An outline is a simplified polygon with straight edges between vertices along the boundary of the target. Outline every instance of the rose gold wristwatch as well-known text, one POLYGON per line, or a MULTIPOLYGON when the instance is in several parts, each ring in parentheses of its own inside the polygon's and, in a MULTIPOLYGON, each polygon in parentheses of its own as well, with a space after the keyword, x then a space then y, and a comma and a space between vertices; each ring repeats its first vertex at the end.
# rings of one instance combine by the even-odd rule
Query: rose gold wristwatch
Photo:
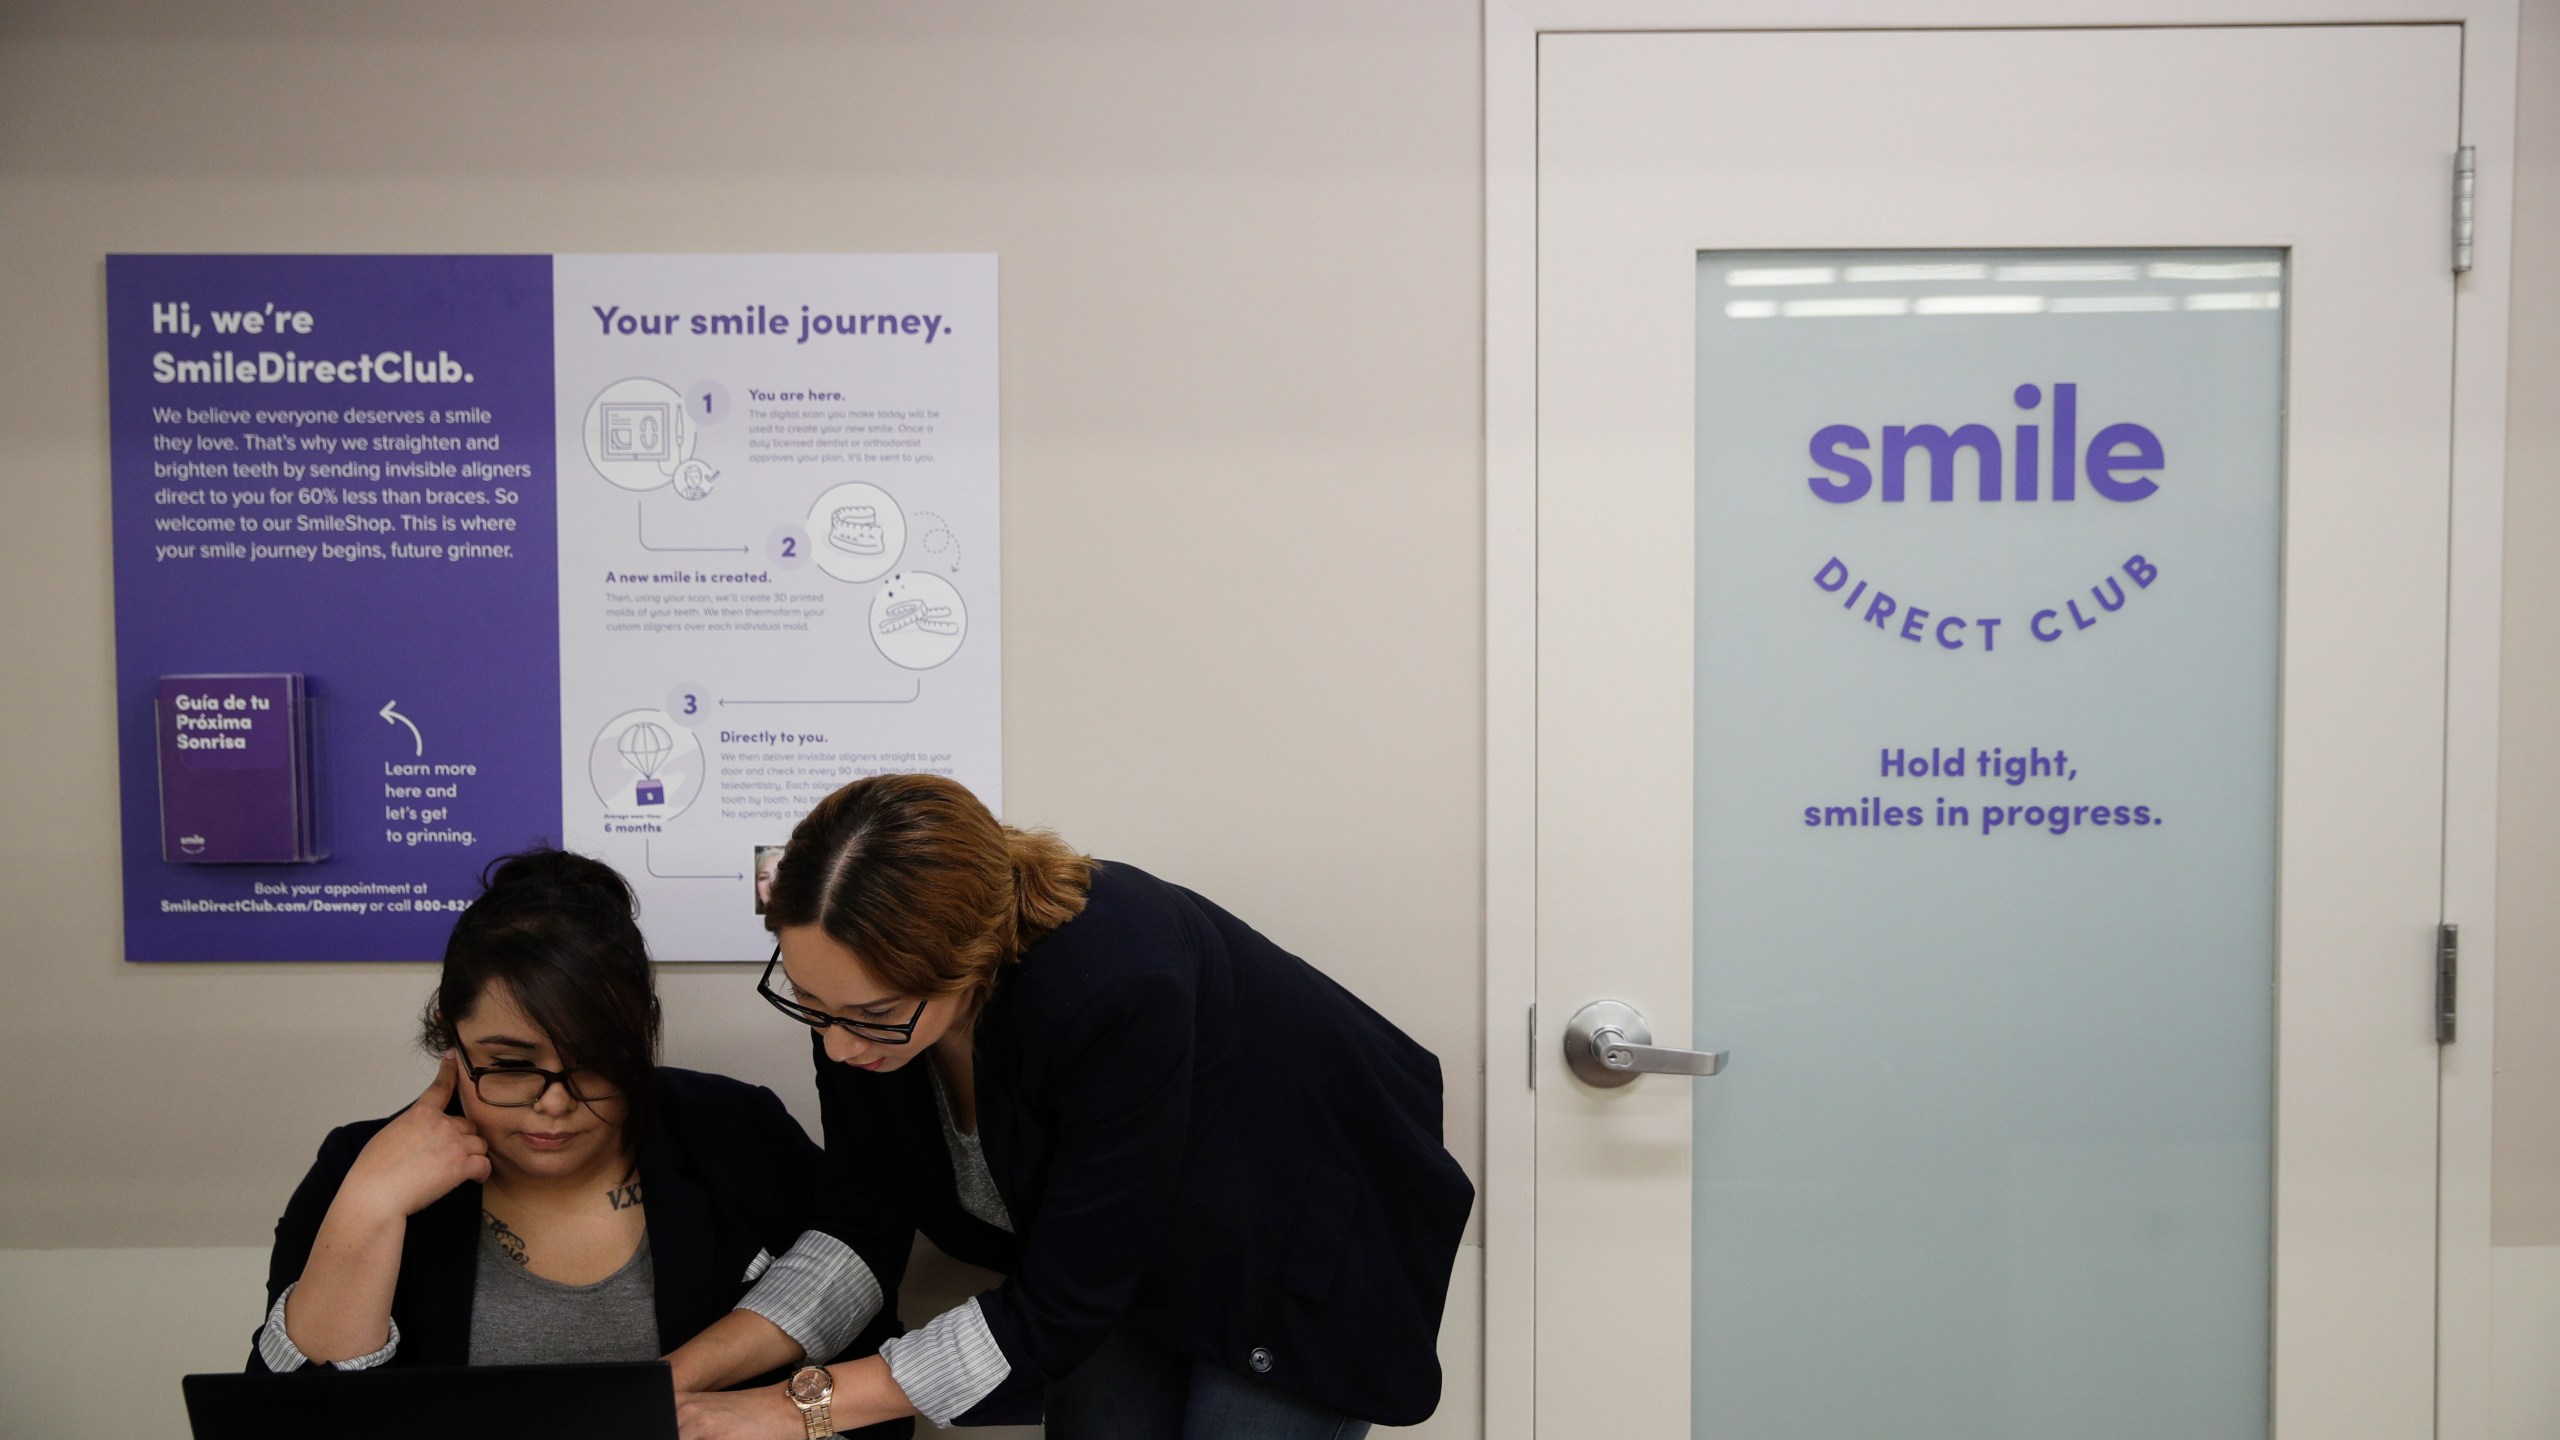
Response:
POLYGON ((807 1440, 827 1440, 838 1432, 831 1415, 831 1402, 834 1386, 831 1372, 824 1366, 811 1365, 802 1367, 790 1377, 786 1385, 786 1393, 802 1414, 807 1440))

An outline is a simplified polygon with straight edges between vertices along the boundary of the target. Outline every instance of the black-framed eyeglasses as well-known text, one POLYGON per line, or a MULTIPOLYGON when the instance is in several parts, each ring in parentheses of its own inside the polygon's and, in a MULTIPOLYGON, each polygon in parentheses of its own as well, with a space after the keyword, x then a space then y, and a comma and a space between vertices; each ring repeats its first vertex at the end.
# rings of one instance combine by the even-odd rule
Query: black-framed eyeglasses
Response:
POLYGON ((533 1105, 556 1083, 573 1099, 587 1104, 618 1098, 621 1093, 614 1083, 592 1070, 547 1071, 524 1062, 504 1061, 487 1067, 475 1066, 457 1042, 453 1051, 482 1102, 496 1107, 519 1108, 533 1105))
POLYGON ((759 994, 782 1013, 814 1030, 831 1026, 840 1027, 872 1043, 903 1046, 910 1043, 929 1000, 920 1001, 908 1020, 902 1024, 857 1020, 832 1014, 796 1003, 773 988, 771 982, 781 958, 781 947, 777 944, 757 987, 759 994))

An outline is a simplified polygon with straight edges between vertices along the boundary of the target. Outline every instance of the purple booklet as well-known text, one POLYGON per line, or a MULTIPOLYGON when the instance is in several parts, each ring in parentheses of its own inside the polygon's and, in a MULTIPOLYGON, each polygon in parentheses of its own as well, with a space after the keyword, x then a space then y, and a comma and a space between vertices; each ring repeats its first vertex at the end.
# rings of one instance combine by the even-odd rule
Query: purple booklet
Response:
POLYGON ((303 677, 297 674, 163 675, 158 683, 156 718, 163 858, 172 863, 292 863, 316 858, 312 819, 308 702, 303 677))

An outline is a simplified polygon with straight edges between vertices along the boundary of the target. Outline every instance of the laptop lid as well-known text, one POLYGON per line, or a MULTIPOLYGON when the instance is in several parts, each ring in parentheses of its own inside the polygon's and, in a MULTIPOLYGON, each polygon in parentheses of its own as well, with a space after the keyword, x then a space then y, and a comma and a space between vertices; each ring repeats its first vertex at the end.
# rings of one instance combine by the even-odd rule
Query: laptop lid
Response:
POLYGON ((195 1440, 339 1440, 355 1434, 370 1440, 454 1440, 458 1436, 541 1436, 548 1440, 678 1440, 670 1366, 663 1362, 513 1366, 388 1368, 351 1372, 315 1370, 285 1374, 219 1373, 184 1376, 182 1385, 195 1440))

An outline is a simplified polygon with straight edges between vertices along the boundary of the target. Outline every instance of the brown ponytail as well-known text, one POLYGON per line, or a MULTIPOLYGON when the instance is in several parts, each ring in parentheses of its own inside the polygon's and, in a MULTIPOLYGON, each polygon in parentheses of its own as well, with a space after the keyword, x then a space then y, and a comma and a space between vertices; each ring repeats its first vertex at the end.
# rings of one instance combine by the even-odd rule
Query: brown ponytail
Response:
POLYGON ((1093 866, 1090 858, 1076 852, 1053 832, 1003 827, 1015 895, 1015 934, 1011 959, 1018 959, 1020 952, 1078 915, 1084 906, 1093 866))
POLYGON ((770 930, 814 924, 853 953, 885 985, 917 997, 967 995, 973 1005, 985 997, 1002 965, 1017 962, 1028 947, 1082 910, 1094 863, 1051 833, 1003 826, 968 789, 943 776, 889 773, 850 783, 822 800, 796 828, 777 868, 765 917, 770 930))

